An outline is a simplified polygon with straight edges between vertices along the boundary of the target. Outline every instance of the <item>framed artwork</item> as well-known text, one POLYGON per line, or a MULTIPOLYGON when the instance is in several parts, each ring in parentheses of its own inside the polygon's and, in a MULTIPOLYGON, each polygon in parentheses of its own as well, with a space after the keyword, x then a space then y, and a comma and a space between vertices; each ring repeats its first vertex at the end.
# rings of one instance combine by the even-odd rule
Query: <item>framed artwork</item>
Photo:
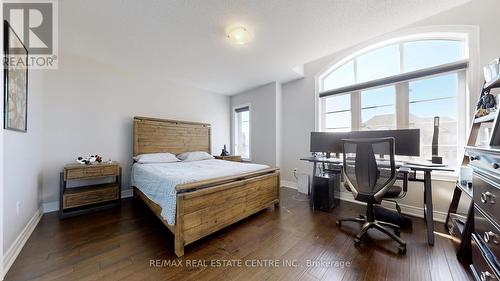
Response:
POLYGON ((27 131, 28 75, 28 67, 25 62, 28 62, 28 51, 18 36, 11 27, 7 21, 4 21, 4 129, 8 129, 23 132, 27 131))

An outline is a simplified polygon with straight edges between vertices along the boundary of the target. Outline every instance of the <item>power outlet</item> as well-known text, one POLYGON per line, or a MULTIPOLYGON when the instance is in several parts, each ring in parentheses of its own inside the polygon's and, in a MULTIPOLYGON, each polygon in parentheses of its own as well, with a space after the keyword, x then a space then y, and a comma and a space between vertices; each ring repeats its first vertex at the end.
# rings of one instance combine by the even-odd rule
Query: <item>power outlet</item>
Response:
POLYGON ((16 203, 16 214, 18 217, 20 213, 21 203, 22 202, 18 201, 16 203))

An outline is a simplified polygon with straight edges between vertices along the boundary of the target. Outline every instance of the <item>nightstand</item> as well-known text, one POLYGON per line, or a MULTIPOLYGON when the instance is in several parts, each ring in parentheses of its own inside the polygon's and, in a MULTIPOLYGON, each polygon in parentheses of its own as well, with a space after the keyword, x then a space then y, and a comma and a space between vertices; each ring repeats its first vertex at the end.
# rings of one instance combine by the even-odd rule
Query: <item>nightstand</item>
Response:
POLYGON ((118 162, 105 163, 88 165, 80 164, 70 164, 66 165, 60 175, 60 197, 59 212, 61 218, 87 213, 119 205, 121 196, 121 168, 118 162), (91 184, 75 187, 67 187, 69 181, 77 180, 81 182, 98 179, 103 179, 109 177, 114 177, 114 182, 110 183, 96 184, 91 184))
POLYGON ((235 155, 232 155, 228 156, 214 156, 215 159, 230 161, 238 162, 242 162, 241 156, 235 155))

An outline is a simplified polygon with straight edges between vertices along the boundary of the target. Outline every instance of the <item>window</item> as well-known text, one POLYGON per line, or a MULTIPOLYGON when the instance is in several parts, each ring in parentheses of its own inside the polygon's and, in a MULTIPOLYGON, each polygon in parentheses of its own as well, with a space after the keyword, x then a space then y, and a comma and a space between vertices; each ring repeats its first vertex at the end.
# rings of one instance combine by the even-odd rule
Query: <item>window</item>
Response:
POLYGON ((325 110, 325 131, 333 132, 340 131, 347 131, 351 130, 351 99, 350 95, 337 95, 328 98, 325 102, 326 109, 325 110))
POLYGON ((239 107, 234 110, 234 151, 235 155, 240 155, 244 159, 250 159, 250 106, 245 106, 243 107, 239 107))
POLYGON ((399 49, 398 45, 391 45, 372 51, 360 56, 355 60, 357 65, 357 82, 364 82, 397 74, 400 73, 400 58, 399 49))
POLYGON ((389 86, 387 87, 367 90, 361 92, 361 129, 371 130, 376 129, 392 129, 396 128, 395 103, 395 86, 389 86))
POLYGON ((463 51, 463 45, 460 41, 448 40, 422 40, 418 41, 407 42, 403 44, 404 60, 404 71, 413 71, 460 60, 464 58, 463 51))
POLYGON ((344 63, 326 71, 317 79, 320 93, 318 122, 320 131, 378 130, 376 129, 417 128, 421 129, 421 159, 431 159, 431 154, 434 118, 438 116, 440 121, 439 142, 439 156, 443 156, 443 161, 451 167, 456 168, 458 163, 459 125, 459 116, 466 117, 458 111, 466 108, 459 108, 459 104, 465 104, 465 70, 467 65, 464 39, 450 38, 423 38, 418 40, 397 42, 377 48, 350 58, 344 63))
POLYGON ((456 73, 409 82, 409 128, 421 128, 421 149, 420 147, 421 157, 427 159, 431 159, 432 142, 434 123, 434 117, 439 116, 439 155, 446 159, 449 164, 457 163, 457 129, 458 125, 457 112, 457 92, 458 78, 456 73))

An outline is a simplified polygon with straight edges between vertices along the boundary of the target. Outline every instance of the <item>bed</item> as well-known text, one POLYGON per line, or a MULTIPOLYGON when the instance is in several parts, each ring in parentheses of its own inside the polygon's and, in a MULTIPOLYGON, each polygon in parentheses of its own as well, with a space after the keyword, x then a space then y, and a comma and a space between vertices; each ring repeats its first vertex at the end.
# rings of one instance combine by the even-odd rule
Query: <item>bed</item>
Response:
MULTIPOLYGON (((134 186, 134 196, 140 198, 175 236, 174 247, 175 254, 179 257, 183 256, 185 246, 238 221, 271 206, 279 204, 279 169, 261 165, 240 163, 212 159, 199 161, 195 163, 134 164, 132 175, 132 182, 134 186), (160 188, 164 188, 165 193, 161 195, 160 188)), ((143 117, 134 117, 133 150, 134 156, 141 154, 167 152, 175 154, 191 151, 204 151, 210 153, 211 128, 209 124, 143 117)))

